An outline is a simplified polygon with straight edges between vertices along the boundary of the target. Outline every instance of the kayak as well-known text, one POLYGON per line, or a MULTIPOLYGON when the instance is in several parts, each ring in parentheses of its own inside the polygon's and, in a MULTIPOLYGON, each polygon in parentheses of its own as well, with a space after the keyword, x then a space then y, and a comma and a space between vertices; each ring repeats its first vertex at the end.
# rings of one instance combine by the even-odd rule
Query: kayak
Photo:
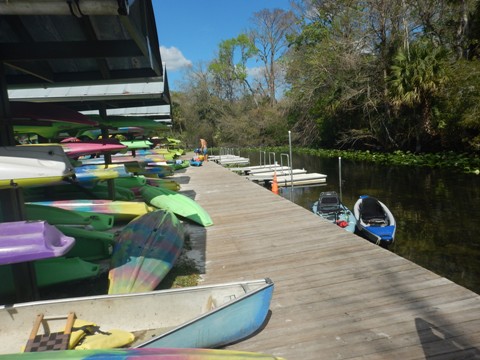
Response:
POLYGON ((27 145, 23 146, 6 146, 0 147, 0 189, 6 188, 43 185, 58 182, 74 174, 72 165, 61 147, 52 145, 44 146, 27 145))
POLYGON ((182 250, 184 242, 184 233, 182 224, 172 212, 160 210, 156 210, 138 217, 127 224, 121 231, 116 239, 111 262, 111 269, 109 273, 109 287, 108 294, 120 294, 153 291, 174 265, 182 250))
POLYGON ((26 218, 28 220, 44 220, 53 225, 71 225, 88 226, 95 230, 107 230, 112 228, 114 223, 114 218, 112 215, 90 212, 69 210, 57 207, 28 203, 25 204, 26 218))
POLYGON ((144 202, 140 201, 117 201, 100 199, 92 200, 79 199, 77 200, 63 200, 51 201, 33 202, 33 204, 48 206, 52 206, 68 210, 98 213, 112 215, 115 219, 120 221, 131 220, 136 217, 147 213, 154 210, 144 202))
POLYGON ((161 187, 156 187, 149 185, 145 185, 140 190, 140 192, 145 202, 146 202, 157 208, 171 211, 177 215, 195 222, 205 227, 213 225, 213 222, 207 211, 206 211, 194 200, 180 193, 161 187))

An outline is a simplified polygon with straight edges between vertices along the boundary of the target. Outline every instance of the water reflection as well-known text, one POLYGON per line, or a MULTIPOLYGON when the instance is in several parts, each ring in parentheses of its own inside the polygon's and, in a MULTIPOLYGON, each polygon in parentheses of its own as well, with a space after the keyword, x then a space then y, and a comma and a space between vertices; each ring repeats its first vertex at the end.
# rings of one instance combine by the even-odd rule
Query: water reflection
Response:
MULTIPOLYGON (((342 200, 351 209, 359 195, 366 194, 376 197, 387 205, 394 215, 397 222, 396 241, 390 249, 395 253, 480 294, 480 237, 477 227, 480 222, 480 176, 462 174, 436 169, 377 165, 369 162, 350 161, 343 159, 341 163, 342 175, 342 200)), ((317 200, 321 191, 339 191, 339 160, 335 158, 322 158, 310 155, 301 155, 293 154, 293 168, 305 168, 309 173, 316 172, 328 175, 327 185, 318 187, 297 188, 293 189, 293 202, 310 210, 313 202, 317 200)), ((249 156, 252 165, 259 165, 259 153, 250 153, 242 156, 249 156)), ((280 195, 291 200, 290 188, 283 188, 280 195)), ((276 158, 281 158, 277 153, 276 158)))

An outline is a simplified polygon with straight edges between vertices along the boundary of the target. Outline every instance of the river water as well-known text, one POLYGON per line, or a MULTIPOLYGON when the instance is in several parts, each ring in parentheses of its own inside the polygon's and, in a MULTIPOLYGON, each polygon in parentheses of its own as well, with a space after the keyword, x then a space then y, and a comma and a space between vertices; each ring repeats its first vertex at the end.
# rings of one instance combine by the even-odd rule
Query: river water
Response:
MULTIPOLYGON (((351 209, 360 195, 367 194, 377 198, 389 207, 397 220, 397 228, 395 242, 388 250, 480 294, 480 236, 477 228, 480 224, 480 176, 458 173, 447 170, 437 169, 379 165, 372 163, 333 158, 326 158, 310 155, 294 154, 292 159, 293 169, 305 169, 309 173, 321 173, 327 175, 327 184, 322 186, 294 188, 292 197, 291 188, 281 189, 280 195, 309 210, 322 191, 340 191, 340 167, 342 184, 341 189, 343 202, 351 209)), ((259 165, 261 156, 263 163, 265 156, 252 152, 240 155, 250 158, 251 165, 259 165)), ((276 153, 275 157, 277 162, 284 161, 283 165, 287 165, 287 157, 276 153)), ((273 153, 266 155, 267 161, 273 161, 273 153)), ((367 241, 360 237, 358 241, 367 241)))

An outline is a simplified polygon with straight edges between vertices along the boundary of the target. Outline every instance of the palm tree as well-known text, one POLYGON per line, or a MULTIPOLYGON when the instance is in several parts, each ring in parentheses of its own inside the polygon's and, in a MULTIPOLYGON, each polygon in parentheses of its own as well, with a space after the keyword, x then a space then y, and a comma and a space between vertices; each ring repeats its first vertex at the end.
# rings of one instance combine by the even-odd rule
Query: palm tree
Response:
POLYGON ((434 46, 432 43, 424 39, 420 39, 413 43, 408 49, 404 48, 400 48, 394 57, 389 80, 389 86, 392 102, 397 109, 401 108, 409 110, 415 122, 414 124, 416 141, 416 151, 421 151, 421 136, 426 133, 431 136, 436 135, 436 130, 432 123, 432 101, 439 92, 448 79, 447 73, 448 67, 446 60, 447 58, 447 53, 444 48, 434 46))

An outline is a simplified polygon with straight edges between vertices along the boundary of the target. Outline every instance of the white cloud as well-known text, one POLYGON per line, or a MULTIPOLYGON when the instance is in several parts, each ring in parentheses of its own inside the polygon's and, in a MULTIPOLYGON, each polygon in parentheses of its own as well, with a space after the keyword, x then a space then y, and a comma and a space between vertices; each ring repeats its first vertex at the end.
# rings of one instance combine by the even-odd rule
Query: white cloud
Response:
POLYGON ((192 67, 192 62, 184 57, 184 56, 180 50, 174 47, 169 47, 160 46, 160 51, 162 59, 162 62, 166 63, 167 71, 176 71, 188 67, 192 67))

